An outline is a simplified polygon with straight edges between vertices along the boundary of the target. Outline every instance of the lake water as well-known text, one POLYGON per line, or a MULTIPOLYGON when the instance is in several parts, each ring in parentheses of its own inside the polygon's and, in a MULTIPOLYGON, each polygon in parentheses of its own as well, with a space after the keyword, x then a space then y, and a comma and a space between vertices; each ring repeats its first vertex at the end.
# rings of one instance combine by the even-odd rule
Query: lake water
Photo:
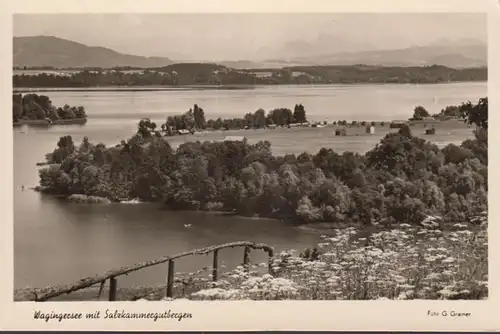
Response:
MULTIPOLYGON (((36 162, 43 161, 46 153, 53 151, 60 136, 71 134, 77 143, 87 136, 91 140, 111 145, 133 134, 138 120, 147 116, 159 123, 165 121, 166 117, 186 111, 196 103, 204 109, 207 118, 240 117, 259 108, 268 109, 283 107, 293 108, 295 104, 302 103, 310 120, 375 120, 386 121, 410 118, 415 105, 422 105, 431 113, 436 113, 448 105, 455 105, 467 100, 476 101, 487 94, 487 83, 460 83, 456 84, 423 85, 289 86, 259 87, 249 90, 192 90, 176 91, 112 92, 108 91, 46 92, 57 107, 66 104, 85 106, 89 119, 87 125, 44 128, 14 129, 14 287, 34 286, 39 287, 55 284, 66 284, 108 269, 215 244, 243 240, 267 243, 279 250, 294 248, 302 249, 313 246, 318 239, 317 235, 305 232, 278 221, 215 216, 211 214, 187 212, 167 212, 153 204, 117 204, 101 206, 71 205, 26 189, 39 183, 36 162)), ((364 152, 373 147, 388 130, 378 129, 373 136, 334 137, 331 128, 309 129, 249 130, 244 132, 250 142, 270 140, 275 154, 315 151, 324 146, 340 151, 348 150, 364 152)), ((133 284, 161 284, 165 282, 166 265, 132 274, 119 282, 120 286, 129 286, 133 284)), ((442 129, 431 139, 441 146, 451 142, 458 143, 473 136, 471 129, 458 123, 442 129)), ((211 264, 211 257, 200 256, 178 261, 176 271, 192 271, 211 264)), ((222 251, 218 257, 230 267, 242 263, 243 249, 222 251)), ((211 133, 197 137, 176 137, 171 140, 174 146, 186 140, 222 139, 233 131, 211 133)), ((266 261, 266 255, 258 251, 252 254, 252 262, 266 261)))

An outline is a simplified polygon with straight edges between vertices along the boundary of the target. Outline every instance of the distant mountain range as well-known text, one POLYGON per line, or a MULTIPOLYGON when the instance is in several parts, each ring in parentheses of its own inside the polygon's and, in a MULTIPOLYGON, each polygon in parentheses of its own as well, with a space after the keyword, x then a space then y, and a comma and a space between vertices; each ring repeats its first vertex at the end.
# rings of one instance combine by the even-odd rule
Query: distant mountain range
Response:
MULTIPOLYGON (((277 68, 286 66, 309 65, 352 65, 357 64, 391 66, 409 66, 440 65, 456 68, 487 66, 487 45, 481 41, 473 40, 461 40, 457 41, 441 40, 425 46, 413 46, 401 49, 358 51, 361 46, 332 36, 323 34, 313 41, 296 40, 279 45, 272 48, 263 48, 258 51, 257 57, 264 60, 219 61, 221 65, 237 69, 252 68, 277 68), (316 44, 331 45, 337 50, 344 50, 344 52, 335 52, 329 48, 315 48, 316 44), (328 51, 318 55, 316 50, 328 51)), ((181 59, 174 61, 166 57, 146 57, 123 54, 107 48, 87 46, 83 44, 51 36, 36 36, 34 37, 14 37, 13 44, 13 52, 14 66, 40 67, 45 66, 59 68, 80 67, 96 67, 107 68, 128 66, 146 68, 162 67, 177 62, 185 62, 181 59)), ((364 47, 374 47, 365 44, 364 47)), ((214 62, 209 59, 205 62, 214 62)))
POLYGON ((451 46, 414 46, 402 49, 353 52, 348 52, 308 57, 294 58, 290 60, 295 63, 307 65, 313 63, 317 65, 331 65, 329 64, 344 65, 362 64, 369 65, 400 66, 417 66, 440 65, 455 68, 462 68, 487 66, 487 49, 486 45, 477 44, 475 45, 451 46))
POLYGON ((81 67, 94 67, 109 68, 119 66, 146 67, 159 67, 168 65, 174 63, 169 58, 163 57, 147 57, 123 54, 107 48, 89 46, 79 43, 51 36, 35 36, 31 37, 13 37, 13 65, 21 67, 25 66, 32 67, 36 67, 45 66, 58 68, 81 67))

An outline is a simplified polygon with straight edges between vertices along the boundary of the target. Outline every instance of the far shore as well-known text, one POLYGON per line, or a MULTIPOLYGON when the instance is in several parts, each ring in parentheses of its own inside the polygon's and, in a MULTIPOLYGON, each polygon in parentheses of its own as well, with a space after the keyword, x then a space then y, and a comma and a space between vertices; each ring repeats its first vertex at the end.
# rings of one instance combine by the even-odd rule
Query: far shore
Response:
POLYGON ((111 92, 128 91, 137 92, 160 91, 174 91, 209 90, 247 90, 265 87, 308 87, 339 86, 362 86, 401 85, 409 85, 413 86, 426 85, 446 85, 453 84, 476 83, 487 83, 487 81, 445 81, 447 82, 425 83, 383 83, 362 82, 344 83, 324 83, 302 84, 283 84, 237 85, 197 85, 155 86, 99 86, 77 87, 13 87, 13 93, 34 92, 111 92))
POLYGON ((12 126, 17 127, 25 125, 32 126, 41 126, 64 125, 82 125, 86 123, 87 122, 87 118, 75 118, 73 119, 62 119, 51 121, 46 120, 42 119, 32 120, 22 120, 15 122, 14 121, 12 126))
POLYGON ((98 91, 96 92, 107 91, 111 92, 126 91, 135 91, 139 92, 158 91, 173 91, 206 90, 242 90, 253 89, 259 86, 247 85, 188 85, 184 86, 102 86, 98 87, 94 86, 84 87, 13 87, 13 93, 32 92, 55 92, 59 91, 66 92, 91 92, 98 91))

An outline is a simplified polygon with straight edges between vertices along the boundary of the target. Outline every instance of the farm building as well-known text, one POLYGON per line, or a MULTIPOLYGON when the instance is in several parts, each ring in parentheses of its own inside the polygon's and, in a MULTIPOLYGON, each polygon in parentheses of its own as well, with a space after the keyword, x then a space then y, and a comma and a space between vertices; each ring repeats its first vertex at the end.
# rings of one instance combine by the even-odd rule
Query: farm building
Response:
POLYGON ((180 135, 186 135, 190 133, 190 131, 185 129, 181 129, 177 130, 177 133, 180 135))
POLYGON ((249 72, 259 78, 273 77, 272 76, 273 72, 249 72))
POLYGON ((366 128, 366 133, 370 134, 374 134, 375 132, 375 127, 372 125, 368 126, 366 128))
POLYGON ((343 129, 336 129, 335 132, 335 136, 346 136, 347 134, 347 132, 345 128, 343 129))
POLYGON ((425 132, 426 135, 434 135, 436 133, 436 129, 433 127, 430 129, 426 129, 425 132))
POLYGON ((406 126, 408 122, 407 121, 403 121, 395 120, 390 123, 390 128, 402 128, 405 124, 406 126))

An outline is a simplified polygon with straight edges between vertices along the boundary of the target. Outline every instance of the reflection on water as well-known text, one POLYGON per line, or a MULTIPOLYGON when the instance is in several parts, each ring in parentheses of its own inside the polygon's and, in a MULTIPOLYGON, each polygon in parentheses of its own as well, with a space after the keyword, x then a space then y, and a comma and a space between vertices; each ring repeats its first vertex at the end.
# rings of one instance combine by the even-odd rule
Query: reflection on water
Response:
MULTIPOLYGON (((297 102, 305 105, 309 117, 314 120, 388 120, 408 117, 416 105, 424 105, 432 114, 447 105, 457 104, 465 100, 474 100, 486 94, 486 84, 466 84, 413 86, 409 85, 353 86, 288 87, 270 87, 244 91, 122 92, 48 92, 55 105, 85 105, 90 118, 86 126, 65 126, 45 128, 14 129, 14 259, 15 287, 34 286, 41 287, 51 284, 65 284, 113 268, 210 245, 243 240, 267 243, 279 249, 312 247, 318 239, 317 235, 298 230, 280 221, 225 217, 204 213, 164 211, 156 205, 143 204, 83 205, 70 204, 27 190, 38 183, 37 162, 43 161, 45 154, 54 150, 59 136, 71 134, 77 143, 87 135, 91 141, 113 144, 133 134, 138 118, 147 116, 162 122, 167 115, 185 111, 195 103, 203 107, 207 117, 236 117, 260 108, 293 107, 297 102), (434 96, 438 97, 440 105, 434 104, 434 96)), ((251 143, 261 140, 270 140, 275 154, 315 151, 324 146, 340 151, 347 150, 363 152, 374 146, 385 133, 379 130, 374 136, 335 137, 330 128, 317 129, 294 129, 293 137, 288 129, 270 131, 250 130, 245 133, 251 143)), ((119 285, 164 283, 167 266, 159 266, 132 274, 120 280, 119 285)), ((469 128, 448 128, 432 138, 439 143, 460 142, 472 134, 469 128)), ((187 257, 176 263, 176 271, 196 270, 211 264, 211 256, 187 257)), ((230 266, 242 263, 243 250, 221 250, 220 259, 230 266)), ((227 133, 218 132, 199 137, 200 140, 222 139, 227 133)), ((266 254, 256 250, 252 255, 253 262, 266 261, 266 254)), ((186 137, 177 137, 171 140, 174 146, 184 141, 186 137)))

